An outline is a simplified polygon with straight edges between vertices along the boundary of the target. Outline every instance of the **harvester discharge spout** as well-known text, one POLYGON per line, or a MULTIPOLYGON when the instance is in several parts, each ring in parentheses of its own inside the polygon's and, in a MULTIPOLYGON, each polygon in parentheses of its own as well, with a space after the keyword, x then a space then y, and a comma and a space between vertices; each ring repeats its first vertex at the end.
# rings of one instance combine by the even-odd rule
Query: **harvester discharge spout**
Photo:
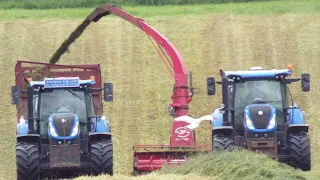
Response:
POLYGON ((180 120, 173 120, 172 133, 170 139, 170 145, 136 145, 133 147, 134 151, 134 160, 133 167, 135 171, 142 172, 148 172, 160 169, 165 165, 176 165, 185 162, 187 156, 190 154, 202 151, 211 151, 210 145, 205 145, 197 146, 195 140, 194 131, 185 127, 192 124, 188 120, 183 118, 189 117, 188 108, 188 103, 191 101, 192 93, 188 85, 188 72, 181 55, 171 43, 162 35, 143 20, 128 13, 118 6, 108 3, 95 9, 87 18, 90 21, 97 22, 104 16, 111 14, 118 16, 134 25, 144 32, 150 40, 159 54, 162 60, 175 80, 173 94, 171 98, 172 102, 170 105, 170 109, 171 113, 174 118, 180 117, 180 120))

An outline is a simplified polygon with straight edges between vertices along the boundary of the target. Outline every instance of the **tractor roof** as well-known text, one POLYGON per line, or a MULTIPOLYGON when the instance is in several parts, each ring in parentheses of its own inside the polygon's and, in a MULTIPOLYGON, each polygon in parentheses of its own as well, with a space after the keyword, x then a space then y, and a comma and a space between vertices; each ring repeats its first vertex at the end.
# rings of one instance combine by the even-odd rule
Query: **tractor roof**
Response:
POLYGON ((69 78, 63 77, 59 77, 61 78, 44 78, 44 80, 42 81, 31 81, 30 84, 32 86, 42 86, 45 88, 63 88, 78 87, 82 85, 85 85, 90 86, 95 84, 95 80, 94 79, 84 80, 80 80, 79 77, 67 77, 69 78))
POLYGON ((254 79, 278 79, 279 77, 283 78, 287 76, 290 76, 292 71, 290 70, 292 69, 284 69, 278 70, 274 69, 268 70, 263 70, 262 68, 258 67, 254 67, 249 70, 245 71, 226 71, 224 72, 227 77, 230 78, 234 78, 249 79, 247 80, 254 79))

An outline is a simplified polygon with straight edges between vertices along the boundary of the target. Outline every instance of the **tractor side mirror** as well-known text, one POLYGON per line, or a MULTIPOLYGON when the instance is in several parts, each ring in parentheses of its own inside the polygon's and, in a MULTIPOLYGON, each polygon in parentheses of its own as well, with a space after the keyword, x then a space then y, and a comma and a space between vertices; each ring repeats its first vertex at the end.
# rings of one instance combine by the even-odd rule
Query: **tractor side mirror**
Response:
POLYGON ((113 84, 111 83, 104 83, 104 101, 107 102, 112 102, 113 100, 113 84))
POLYGON ((11 89, 11 97, 12 105, 16 105, 20 104, 20 97, 21 93, 20 90, 20 86, 12 86, 11 89))
POLYGON ((214 77, 208 77, 207 80, 207 91, 208 95, 215 95, 215 81, 214 77))
POLYGON ((301 75, 301 85, 302 91, 307 92, 311 91, 310 90, 310 74, 306 73, 305 73, 301 75))

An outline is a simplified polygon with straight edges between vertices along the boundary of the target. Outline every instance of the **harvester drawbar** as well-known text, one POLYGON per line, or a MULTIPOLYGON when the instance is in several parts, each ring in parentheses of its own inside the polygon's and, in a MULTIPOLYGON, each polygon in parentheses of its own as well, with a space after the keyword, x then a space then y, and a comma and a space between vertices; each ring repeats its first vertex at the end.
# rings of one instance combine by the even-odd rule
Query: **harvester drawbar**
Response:
MULTIPOLYGON (((188 86, 188 73, 182 57, 173 45, 161 34, 150 26, 143 20, 133 16, 117 6, 108 3, 95 9, 87 18, 89 20, 95 22, 99 21, 104 16, 111 14, 113 14, 131 23, 146 33, 146 34, 153 44, 160 56, 172 75, 175 81, 171 104, 170 105, 170 111, 174 118, 182 116, 189 116, 188 109, 188 104, 192 98, 192 88, 188 86), (161 55, 163 48, 172 61, 168 60, 166 55, 161 55), (160 50, 156 47, 154 41, 156 42, 160 49, 160 50)), ((133 170, 139 172, 148 172, 160 169, 165 165, 176 165, 185 162, 187 155, 203 151, 211 151, 210 145, 196 145, 195 140, 194 131, 191 130, 185 127, 191 123, 182 120, 177 121, 173 121, 172 132, 170 139, 170 145, 136 145, 133 147, 134 151, 134 159, 133 170)))

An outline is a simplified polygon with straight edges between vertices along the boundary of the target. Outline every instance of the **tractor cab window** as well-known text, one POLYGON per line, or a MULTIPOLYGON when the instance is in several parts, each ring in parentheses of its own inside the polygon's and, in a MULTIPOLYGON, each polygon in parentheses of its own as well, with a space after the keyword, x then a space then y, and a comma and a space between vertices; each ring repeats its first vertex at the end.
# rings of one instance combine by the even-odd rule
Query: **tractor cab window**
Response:
POLYGON ((87 98, 88 112, 88 116, 95 116, 96 115, 95 112, 94 107, 94 103, 92 95, 88 93, 85 97, 87 98))
POLYGON ((245 107, 251 104, 260 103, 266 103, 274 106, 277 112, 277 119, 278 123, 283 120, 282 113, 283 106, 282 101, 282 93, 280 82, 275 81, 263 80, 257 81, 247 81, 240 83, 236 83, 235 104, 235 123, 237 128, 243 131, 243 121, 244 111, 245 107))
POLYGON ((228 105, 231 109, 233 106, 233 84, 232 84, 228 86, 228 105))
MULTIPOLYGON (((229 85, 228 86, 228 108, 233 108, 234 104, 233 103, 233 84, 229 85)), ((233 117, 232 113, 229 113, 228 116, 228 121, 232 121, 232 117, 233 117)))
MULTIPOLYGON (((38 100, 38 95, 33 95, 33 116, 34 118, 38 118, 38 102, 39 98, 38 100)), ((37 123, 34 123, 34 129, 37 129, 37 123)), ((35 120, 34 122, 36 122, 35 120)))
POLYGON ((282 83, 281 85, 282 87, 282 92, 284 100, 282 101, 284 101, 284 105, 285 107, 289 107, 291 106, 293 102, 291 100, 290 92, 288 90, 287 84, 282 83))
POLYGON ((38 95, 34 95, 33 98, 33 117, 38 117, 38 112, 37 114, 38 108, 37 109, 38 106, 38 95))
POLYGON ((78 115, 80 124, 81 131, 86 130, 87 122, 87 111, 86 106, 85 95, 83 91, 67 89, 54 89, 52 90, 48 90, 44 92, 41 93, 40 112, 40 135, 43 136, 47 136, 48 126, 48 120, 49 116, 55 113, 73 113, 77 115, 78 115))

